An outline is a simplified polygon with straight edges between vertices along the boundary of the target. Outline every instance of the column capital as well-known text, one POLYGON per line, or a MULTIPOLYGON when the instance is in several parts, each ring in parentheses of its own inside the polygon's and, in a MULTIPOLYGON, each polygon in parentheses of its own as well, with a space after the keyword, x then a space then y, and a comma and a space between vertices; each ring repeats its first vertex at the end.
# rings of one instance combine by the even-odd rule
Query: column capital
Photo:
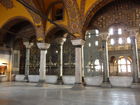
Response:
POLYGON ((102 32, 101 31, 100 36, 102 39, 103 40, 108 40, 109 36, 108 32, 102 32))
POLYGON ((133 28, 129 29, 128 33, 129 31, 129 35, 131 38, 135 37, 136 38, 139 32, 137 28, 133 28))
POLYGON ((48 43, 42 43, 38 42, 37 45, 39 49, 43 50, 47 50, 50 46, 50 44, 48 43))
POLYGON ((66 38, 64 37, 60 37, 62 38, 57 38, 56 41, 58 44, 63 45, 66 40, 66 38))
POLYGON ((22 43, 24 44, 26 48, 30 49, 33 45, 33 43, 29 43, 29 41, 26 41, 22 43))
POLYGON ((75 40, 71 40, 72 44, 75 46, 80 46, 84 45, 85 41, 86 40, 80 39, 73 39, 75 40))

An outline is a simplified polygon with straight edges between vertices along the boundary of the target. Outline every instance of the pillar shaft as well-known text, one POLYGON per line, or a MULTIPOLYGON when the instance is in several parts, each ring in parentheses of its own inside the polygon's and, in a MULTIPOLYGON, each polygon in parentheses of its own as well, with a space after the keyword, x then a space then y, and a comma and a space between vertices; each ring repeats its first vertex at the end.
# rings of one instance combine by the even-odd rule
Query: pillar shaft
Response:
POLYGON ((30 60, 30 49, 33 45, 33 43, 30 43, 27 41, 28 42, 24 42, 24 44, 26 48, 26 54, 25 67, 25 80, 28 81, 29 81, 28 74, 29 76, 29 72, 30 60))
POLYGON ((108 82, 109 72, 109 68, 108 55, 108 45, 106 40, 103 40, 102 42, 103 46, 102 44, 103 50, 103 71, 104 69, 103 74, 103 78, 104 82, 108 82))
POLYGON ((109 81, 109 68, 108 55, 108 45, 107 41, 109 37, 109 36, 108 32, 101 32, 101 35, 100 35, 102 39, 102 46, 103 60, 103 82, 101 86, 104 87, 112 88, 111 87, 111 85, 109 81))
POLYGON ((46 76, 46 56, 47 50, 43 49, 43 51, 41 48, 40 55, 40 63, 39 76, 39 81, 41 82, 45 82, 46 76))
POLYGON ((82 46, 82 76, 84 79, 84 46, 82 46))
POLYGON ((82 53, 83 49, 82 49, 85 42, 84 40, 80 39, 75 39, 77 40, 72 40, 72 43, 75 47, 75 84, 73 88, 74 89, 84 89, 83 83, 82 83, 83 69, 82 71, 83 64, 83 60, 82 62, 83 58, 82 60, 83 56, 82 58, 83 52, 82 53))
POLYGON ((138 83, 139 79, 138 80, 139 66, 139 61, 138 52, 137 41, 135 36, 132 36, 131 38, 132 52, 133 56, 132 54, 133 64, 133 81, 134 83, 138 83))
POLYGON ((37 45, 40 50, 40 62, 39 75, 39 82, 38 86, 43 86, 43 82, 44 84, 46 80, 46 58, 47 50, 50 46, 50 44, 46 43, 37 43, 37 45))
POLYGON ((78 46, 80 47, 76 47, 75 50, 75 81, 77 84, 81 84, 82 82, 82 46, 78 46))
POLYGON ((25 77, 28 81, 29 70, 30 60, 30 49, 28 48, 26 48, 26 55, 25 68, 25 77))
POLYGON ((64 76, 63 75, 63 45, 61 43, 60 48, 60 77, 64 76))

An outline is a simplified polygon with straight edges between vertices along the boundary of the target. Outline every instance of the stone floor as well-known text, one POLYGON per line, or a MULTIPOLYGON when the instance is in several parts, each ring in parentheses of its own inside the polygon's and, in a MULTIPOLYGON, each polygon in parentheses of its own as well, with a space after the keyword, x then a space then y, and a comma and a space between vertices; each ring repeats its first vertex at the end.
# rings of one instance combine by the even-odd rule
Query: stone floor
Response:
POLYGON ((0 83, 0 105, 140 105, 140 91, 139 89, 119 88, 108 88, 86 87, 86 89, 81 91, 70 90, 72 86, 68 86, 64 85, 65 86, 53 85, 48 85, 45 87, 36 87, 36 84, 26 83, 0 83))

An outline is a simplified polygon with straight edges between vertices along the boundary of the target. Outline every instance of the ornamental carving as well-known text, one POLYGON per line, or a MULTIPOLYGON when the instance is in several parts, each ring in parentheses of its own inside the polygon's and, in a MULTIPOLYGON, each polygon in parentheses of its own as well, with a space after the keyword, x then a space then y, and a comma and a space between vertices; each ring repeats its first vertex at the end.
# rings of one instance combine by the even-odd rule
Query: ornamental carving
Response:
MULTIPOLYGON (((27 8, 27 9, 31 15, 35 23, 36 24, 38 24, 36 25, 43 23, 40 21, 42 21, 40 16, 35 13, 27 8)), ((26 0, 27 3, 36 9, 36 7, 32 0, 26 0)))
POLYGON ((82 23, 83 27, 83 32, 87 31, 86 30, 86 29, 90 23, 91 20, 97 11, 109 3, 113 1, 114 0, 96 0, 98 1, 94 3, 91 7, 83 18, 84 18, 83 21, 83 25, 82 23))
POLYGON ((74 0, 63 0, 64 2, 64 4, 67 10, 69 18, 70 24, 69 26, 72 26, 70 28, 72 29, 70 31, 73 33, 77 33, 82 34, 81 31, 82 33, 81 28, 82 30, 81 25, 82 24, 81 19, 82 19, 81 16, 80 10, 79 10, 77 2, 74 0))
POLYGON ((13 8, 14 4, 13 4, 12 0, 0 0, 0 3, 5 7, 8 9, 13 8))
MULTIPOLYGON (((84 16, 85 9, 86 1, 87 0, 81 0, 81 8, 80 9, 82 16, 84 16)), ((83 19, 84 19, 85 18, 83 18, 83 19)))
POLYGON ((93 28, 91 27, 97 28, 101 31, 108 30, 109 27, 114 24, 123 24, 127 26, 128 27, 139 27, 140 19, 140 4, 135 2, 136 1, 131 0, 125 1, 127 0, 121 1, 122 0, 117 0, 115 1, 110 3, 103 8, 98 12, 95 15, 92 19, 92 21, 90 23, 89 27, 93 28))

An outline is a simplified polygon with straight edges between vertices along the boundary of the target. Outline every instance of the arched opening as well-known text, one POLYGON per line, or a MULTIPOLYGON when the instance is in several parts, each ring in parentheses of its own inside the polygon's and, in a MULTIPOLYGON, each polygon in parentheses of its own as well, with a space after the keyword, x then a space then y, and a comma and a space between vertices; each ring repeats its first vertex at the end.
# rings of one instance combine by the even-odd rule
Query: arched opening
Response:
POLYGON ((8 80, 14 79, 13 75, 14 76, 20 74, 20 75, 24 75, 25 73, 25 66, 26 52, 26 48, 24 44, 25 40, 26 41, 30 42, 35 41, 35 30, 33 25, 28 20, 21 18, 15 18, 17 19, 13 19, 6 23, 2 28, 0 32, 1 32, 0 39, 0 51, 1 59, 6 60, 7 60, 6 65, 7 63, 7 70, 6 75, 8 78, 8 80))
MULTIPOLYGON (((47 76, 51 76, 53 75, 58 76, 58 78, 59 80, 61 76, 61 79, 65 79, 62 77, 67 76, 73 76, 74 79, 75 71, 75 56, 74 47, 72 45, 71 40, 71 36, 67 35, 64 31, 60 29, 55 27, 56 28, 54 28, 50 31, 48 33, 46 37, 46 42, 49 42, 50 43, 50 47, 47 52, 47 58, 46 56, 47 62, 46 60, 47 64, 47 76)), ((69 82, 68 80, 67 82, 69 82)), ((64 83, 66 83, 65 81, 64 83)))
MULTIPOLYGON (((105 74, 107 78, 109 78, 109 74, 111 76, 118 76, 129 77, 134 78, 135 73, 129 72, 134 70, 135 69, 139 70, 138 65, 136 69, 133 62, 137 62, 134 60, 139 58, 135 56, 139 55, 139 52, 138 52, 140 48, 139 43, 139 34, 132 33, 134 37, 135 36, 137 41, 134 45, 134 40, 132 43, 132 34, 130 34, 134 28, 138 30, 139 30, 139 25, 138 21, 140 21, 140 17, 139 19, 140 13, 140 5, 138 1, 139 0, 114 0, 109 3, 103 7, 98 11, 95 14, 90 21, 87 28, 88 29, 86 33, 86 40, 85 47, 87 46, 86 50, 85 51, 86 54, 85 59, 85 69, 86 68, 86 67, 88 63, 86 62, 92 62, 95 60, 90 60, 94 58, 99 59, 100 62, 101 60, 101 65, 103 64, 105 67, 102 68, 103 72, 103 77, 105 74), (121 64, 118 65, 118 60, 116 59, 121 56, 127 57, 128 56, 132 58, 132 61, 125 58, 126 64, 122 66, 120 66, 121 64), (97 37, 95 33, 95 29, 99 29, 99 37, 97 37), (98 44, 98 49, 94 46, 97 40, 99 41, 98 44), (91 33, 94 38, 89 38, 92 36, 91 35, 87 33, 91 33), (120 72, 122 71, 127 71, 125 72, 120 72), (136 59, 134 59, 134 55, 136 59), (107 71, 109 72, 105 72, 105 70, 107 71), (113 63, 116 62, 117 62, 117 63, 113 63), (130 66, 133 65, 132 67, 130 66)), ((84 70, 86 75, 86 73, 87 69, 84 70)), ((122 63, 120 59, 119 64, 120 62, 122 63)), ((92 73, 88 74, 91 75, 92 73)), ((108 80, 110 80, 109 79, 105 79, 108 80)))
POLYGON ((118 72, 121 73, 131 73, 132 72, 131 63, 131 62, 128 58, 120 57, 117 62, 118 62, 118 72))
POLYGON ((101 54, 99 50, 101 46, 100 47, 101 42, 100 44, 101 41, 99 37, 99 30, 95 28, 96 29, 90 30, 89 29, 86 33, 86 36, 85 37, 86 41, 84 47, 84 66, 85 76, 97 76, 102 75, 102 62, 100 57, 101 54))

